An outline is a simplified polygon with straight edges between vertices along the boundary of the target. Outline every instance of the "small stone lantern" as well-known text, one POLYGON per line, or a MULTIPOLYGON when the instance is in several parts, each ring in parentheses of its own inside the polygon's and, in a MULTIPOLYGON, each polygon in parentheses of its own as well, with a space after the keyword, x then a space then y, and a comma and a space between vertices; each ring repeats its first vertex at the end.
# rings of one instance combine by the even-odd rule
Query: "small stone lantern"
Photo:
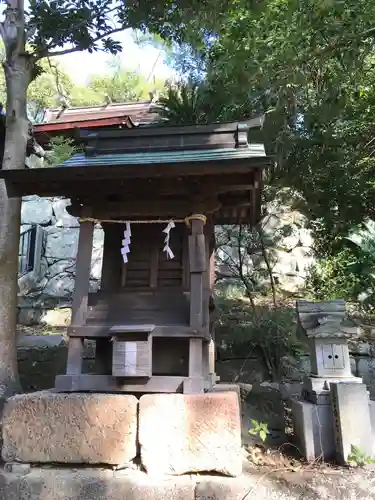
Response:
POLYGON ((349 353, 348 340, 358 334, 358 328, 352 320, 346 315, 345 300, 340 300, 321 302, 312 302, 300 300, 296 304, 298 319, 298 332, 309 345, 311 357, 311 375, 305 379, 304 386, 305 398, 316 404, 319 396, 328 396, 330 382, 355 382, 362 383, 362 379, 352 376, 349 353))

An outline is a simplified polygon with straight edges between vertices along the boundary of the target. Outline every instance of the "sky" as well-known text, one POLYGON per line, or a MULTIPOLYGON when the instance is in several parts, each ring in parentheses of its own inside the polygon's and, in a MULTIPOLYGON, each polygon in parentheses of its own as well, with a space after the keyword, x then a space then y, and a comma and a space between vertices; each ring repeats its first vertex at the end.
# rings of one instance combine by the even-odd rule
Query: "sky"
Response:
MULTIPOLYGON (((127 30, 112 37, 121 42, 123 49, 120 55, 122 61, 125 68, 138 71, 146 76, 165 78, 172 75, 172 71, 164 62, 164 56, 159 50, 150 46, 140 48, 134 41, 131 30, 127 30)), ((59 59, 63 67, 76 83, 85 83, 91 74, 102 74, 108 71, 108 62, 111 56, 108 54, 101 52, 90 54, 86 52, 78 52, 63 56, 59 59)))
MULTIPOLYGON (((134 41, 131 29, 118 33, 111 38, 121 42, 123 49, 120 55, 124 68, 137 71, 145 75, 146 77, 167 78, 174 73, 164 62, 164 54, 159 50, 151 46, 143 47, 139 47, 134 41)), ((65 55, 59 58, 61 64, 70 76, 74 82, 81 84, 86 82, 92 74, 103 74, 109 70, 108 65, 111 55, 106 53, 98 52, 91 54, 85 51, 65 55)), ((3 15, 5 8, 5 4, 0 4, 0 19, 3 20, 3 15)), ((29 1, 25 0, 25 9, 28 9, 29 1)))

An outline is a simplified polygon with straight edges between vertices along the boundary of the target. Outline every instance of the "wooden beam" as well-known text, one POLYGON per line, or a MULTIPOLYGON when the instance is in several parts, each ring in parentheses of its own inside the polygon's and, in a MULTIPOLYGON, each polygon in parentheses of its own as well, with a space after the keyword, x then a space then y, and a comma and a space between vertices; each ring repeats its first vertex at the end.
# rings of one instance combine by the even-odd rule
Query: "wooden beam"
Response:
MULTIPOLYGON (((91 260, 94 224, 88 221, 81 223, 80 227, 76 265, 76 273, 75 284, 72 307, 72 325, 77 326, 81 326, 86 322, 87 311, 90 273, 91 269, 91 260)), ((79 375, 82 371, 82 361, 83 339, 77 338, 70 340, 68 348, 67 371, 67 375, 79 375)), ((88 217, 92 214, 87 207, 82 214, 83 217, 88 217)))
MULTIPOLYGON (((172 199, 155 198, 142 201, 138 198, 131 200, 128 199, 123 202, 106 202, 101 205, 93 203, 93 217, 98 219, 113 218, 118 218, 122 215, 132 218, 137 217, 150 217, 154 218, 171 217, 175 217, 182 218, 192 213, 193 209, 192 203, 189 199, 183 200, 174 198, 172 199)), ((219 209, 221 205, 217 198, 207 198, 204 203, 204 213, 212 213, 219 209)))
MULTIPOLYGON (((107 193, 117 194, 120 200, 124 200, 132 196, 136 193, 144 197, 155 197, 156 193, 158 197, 169 196, 187 196, 192 194, 199 190, 199 192, 212 196, 212 193, 218 194, 230 192, 244 191, 252 189, 254 182, 254 172, 251 171, 245 174, 231 174, 213 175, 206 177, 182 177, 161 179, 157 178, 144 180, 145 179, 135 179, 130 182, 126 180, 116 179, 116 181, 104 179, 100 181, 90 180, 91 193, 95 193, 95 200, 99 202, 106 202, 105 197, 107 193)), ((77 193, 82 193, 82 186, 79 185, 81 181, 76 181, 77 193)), ((70 214, 72 207, 67 208, 70 214)), ((75 185, 71 187, 75 190, 75 185)))

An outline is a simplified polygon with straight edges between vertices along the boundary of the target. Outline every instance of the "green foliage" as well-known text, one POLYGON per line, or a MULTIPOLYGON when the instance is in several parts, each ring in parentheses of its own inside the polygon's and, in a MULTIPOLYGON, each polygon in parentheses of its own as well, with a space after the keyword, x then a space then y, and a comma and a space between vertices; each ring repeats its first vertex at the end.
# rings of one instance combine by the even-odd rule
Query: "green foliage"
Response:
POLYGON ((353 229, 350 235, 344 239, 352 243, 352 246, 346 246, 336 253, 318 261, 311 270, 308 282, 308 288, 317 299, 324 300, 343 298, 349 301, 358 303, 361 308, 368 312, 372 311, 375 306, 375 222, 371 220, 367 220, 363 225, 353 229))
POLYGON ((156 79, 150 82, 141 74, 133 71, 128 71, 122 66, 120 61, 114 59, 110 61, 111 71, 108 75, 94 75, 89 81, 87 87, 96 97, 98 103, 104 103, 108 100, 114 103, 134 101, 142 99, 149 99, 149 92, 157 90, 162 90, 164 87, 164 82, 156 79))
POLYGON ((205 86, 198 85, 192 82, 188 82, 169 87, 166 93, 160 97, 155 107, 155 110, 163 121, 176 125, 188 125, 206 123, 209 119, 208 103, 205 86))
POLYGON ((360 448, 354 445, 351 445, 351 449, 350 453, 347 458, 347 462, 350 466, 355 467, 363 467, 366 465, 375 463, 375 460, 362 451, 360 448))
POLYGON ((259 422, 256 420, 251 419, 252 428, 248 431, 250 435, 259 436, 262 442, 265 442, 270 432, 268 428, 268 424, 263 422, 259 422))
POLYGON ((295 367, 295 361, 304 351, 303 347, 296 337, 296 324, 294 308, 280 306, 275 309, 265 305, 252 305, 238 288, 225 285, 217 288, 218 329, 226 333, 227 339, 227 348, 233 357, 243 356, 244 352, 250 355, 251 353, 258 354, 263 361, 271 380, 278 381, 282 379, 291 367, 295 367))
POLYGON ((43 60, 40 65, 44 72, 39 76, 29 85, 27 98, 28 108, 28 113, 30 118, 33 122, 37 122, 43 119, 43 113, 46 108, 60 107, 63 99, 67 97, 72 90, 74 85, 69 75, 63 71, 57 61, 43 60))
POLYGON ((366 263, 360 257, 356 250, 349 248, 345 248, 336 254, 320 260, 311 268, 307 285, 308 289, 317 300, 332 300, 342 298, 348 301, 357 302, 359 294, 365 289, 371 286, 371 282, 365 274, 366 263))
POLYGON ((48 146, 48 152, 45 159, 45 167, 53 167, 59 165, 65 161, 69 159, 77 152, 77 148, 76 148, 72 139, 63 137, 62 136, 58 136, 51 139, 48 146))
POLYGON ((193 68, 203 59, 207 102, 200 105, 203 111, 214 110, 215 120, 243 119, 260 112, 268 114, 264 129, 264 138, 268 151, 276 158, 275 166, 268 170, 268 182, 280 186, 288 186, 301 195, 300 208, 306 214, 317 237, 317 251, 325 256, 336 252, 341 246, 338 242, 351 228, 375 213, 374 194, 375 161, 373 140, 375 92, 373 84, 375 73, 373 36, 375 23, 375 4, 363 0, 333 1, 310 0, 299 2, 288 0, 270 0, 266 2, 249 2, 245 0, 230 1, 225 10, 220 3, 211 13, 204 10, 194 20, 174 27, 174 38, 182 40, 181 53, 187 65, 193 68), (185 52, 186 43, 193 49, 185 52))

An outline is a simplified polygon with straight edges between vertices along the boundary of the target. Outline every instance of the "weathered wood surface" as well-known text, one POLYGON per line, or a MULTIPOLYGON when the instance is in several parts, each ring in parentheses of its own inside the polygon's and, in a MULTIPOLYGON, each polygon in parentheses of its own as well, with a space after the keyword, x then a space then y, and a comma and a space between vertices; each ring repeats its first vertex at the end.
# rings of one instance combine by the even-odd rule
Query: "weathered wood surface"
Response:
MULTIPOLYGON (((200 330, 203 326, 203 271, 195 272, 190 269, 190 277, 191 281, 190 290, 190 325, 193 330, 200 330)), ((191 224, 192 228, 192 235, 193 239, 196 235, 202 236, 203 234, 204 226, 202 220, 192 220, 191 224)), ((189 245, 189 257, 190 264, 196 258, 190 254, 190 252, 195 250, 195 245, 189 245)), ((203 261, 205 261, 205 243, 199 252, 203 252, 203 261)))
POLYGON ((153 332, 155 328, 155 325, 139 324, 129 324, 125 325, 116 325, 112 326, 109 330, 110 333, 114 335, 119 334, 129 335, 130 334, 136 335, 139 334, 143 334, 147 333, 148 334, 153 332))
POLYGON ((190 273, 201 273, 206 271, 207 267, 207 263, 205 236, 204 234, 198 234, 194 235, 189 235, 189 257, 190 273))
POLYGON ((244 147, 248 145, 247 138, 249 129, 261 129, 265 116, 259 116, 241 123, 209 124, 189 126, 157 127, 144 127, 124 130, 118 129, 106 129, 93 132, 87 128, 80 131, 80 137, 84 144, 88 154, 102 154, 168 151, 184 151, 200 149, 208 149, 244 147))
POLYGON ((56 392, 99 392, 138 393, 171 393, 182 392, 182 388, 184 381, 189 379, 187 377, 157 376, 142 379, 138 378, 130 379, 123 379, 114 377, 110 375, 103 375, 82 374, 78 375, 57 375, 54 390, 56 392))
MULTIPOLYGON (((91 268, 91 261, 93 237, 94 225, 92 222, 83 222, 80 227, 77 258, 76 265, 76 276, 72 307, 72 325, 82 326, 86 320, 88 304, 89 281, 91 268)), ((67 374, 72 375, 77 375, 81 373, 82 369, 82 363, 83 343, 82 339, 75 338, 70 340, 68 348, 67 367, 67 374)), ((91 212, 87 207, 82 214, 85 217, 90 216, 91 212)))
MULTIPOLYGON (((91 325, 78 326, 74 327, 70 326, 68 328, 68 334, 70 337, 93 338, 105 338, 112 337, 116 330, 122 330, 129 326, 127 325, 99 324, 89 324, 91 325), (113 329, 111 333, 111 328, 113 329)), ((152 337, 185 338, 195 337, 200 338, 204 338, 209 339, 206 333, 202 331, 193 331, 190 326, 172 325, 162 325, 160 326, 156 326, 152 332, 152 337)))
MULTIPOLYGON (((192 233, 191 238, 197 238, 200 244, 189 245, 190 276, 191 280, 190 295, 190 327, 194 330, 203 330, 204 312, 203 313, 204 295, 204 289, 203 284, 204 272, 207 268, 206 246, 204 232, 204 225, 202 220, 195 219, 191 221, 192 233), (197 254, 198 252, 199 256, 197 260, 197 254), (201 265, 196 261, 200 261, 201 265)), ((191 338, 189 342, 189 380, 184 383, 183 393, 198 393, 203 392, 204 386, 203 379, 204 375, 203 360, 203 346, 202 339, 191 338)))
POLYGON ((119 250, 123 234, 123 227, 118 224, 112 224, 111 223, 102 225, 104 232, 103 265, 102 264, 101 286, 101 290, 108 292, 119 291, 121 284, 121 275, 120 271, 122 266, 122 257, 119 250))
POLYGON ((110 341, 110 337, 104 337, 102 338, 97 338, 95 344, 95 373, 100 374, 107 375, 111 373, 112 367, 112 342, 110 341))
POLYGON ((189 326, 189 294, 184 294, 182 288, 178 288, 169 292, 155 291, 138 291, 134 290, 115 294, 110 294, 98 293, 89 296, 89 307, 86 325, 102 323, 114 325, 139 324, 152 324, 163 326, 174 325, 189 326))
MULTIPOLYGON (((192 212, 193 206, 192 202, 188 199, 175 198, 161 199, 156 192, 153 197, 146 200, 140 200, 140 197, 135 198, 120 202, 111 202, 105 201, 101 203, 97 202, 93 207, 93 217, 104 219, 114 217, 120 217, 123 215, 131 216, 131 218, 138 217, 154 217, 156 213, 158 217, 169 218, 183 217, 192 212)), ((205 200, 205 212, 212 213, 218 210, 223 204, 216 198, 205 200)))
MULTIPOLYGON (((126 288, 143 288, 160 289, 178 287, 182 287, 183 283, 183 240, 186 229, 184 224, 178 224, 171 232, 170 241, 170 245, 174 254, 174 259, 168 260, 163 250, 165 234, 162 232, 166 225, 160 224, 140 224, 132 226, 132 237, 128 259, 128 263, 122 265, 123 273, 122 282, 122 286, 126 288)), ((119 240, 117 248, 119 249, 121 245, 121 240, 119 240)))

